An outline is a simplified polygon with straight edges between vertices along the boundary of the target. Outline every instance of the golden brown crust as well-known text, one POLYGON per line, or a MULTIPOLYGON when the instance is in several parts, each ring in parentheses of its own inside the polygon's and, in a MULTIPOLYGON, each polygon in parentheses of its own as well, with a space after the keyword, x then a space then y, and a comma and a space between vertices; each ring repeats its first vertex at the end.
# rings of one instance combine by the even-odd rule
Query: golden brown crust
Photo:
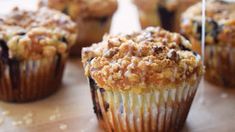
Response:
POLYGON ((74 20, 78 18, 84 18, 101 17, 112 16, 112 14, 116 11, 117 7, 117 1, 115 0, 49 0, 48 2, 48 6, 62 11, 67 14, 71 16, 74 20))
POLYGON ((85 72, 87 76, 91 76, 96 82, 98 86, 107 89, 115 89, 115 88, 124 90, 134 88, 144 88, 153 86, 176 85, 186 80, 195 81, 202 75, 203 71, 203 67, 201 61, 200 56, 196 54, 191 51, 191 44, 185 39, 177 33, 171 33, 160 28, 156 28, 150 27, 138 33, 134 33, 129 35, 124 35, 108 36, 104 37, 103 41, 97 44, 93 44, 92 46, 87 48, 83 48, 82 55, 82 60, 84 64, 85 72))
POLYGON ((6 43, 9 50, 4 52, 9 52, 9 58, 16 58, 21 60, 24 59, 37 59, 54 55, 57 53, 61 53, 68 52, 68 49, 74 44, 76 37, 76 26, 74 22, 68 17, 59 12, 54 10, 50 10, 46 8, 41 8, 34 12, 32 11, 25 11, 15 8, 11 13, 5 16, 0 16, 0 38, 2 42, 6 43))
MULTIPOLYGON (((235 46, 235 38, 234 40, 235 32, 235 2, 224 1, 216 0, 208 0, 206 4, 207 5, 206 10, 206 33, 207 31, 206 38, 206 44, 209 45, 217 44, 222 45, 230 45, 235 46)), ((202 7, 201 3, 198 3, 190 8, 183 14, 182 19, 181 27, 184 34, 188 37, 194 37, 192 38, 197 39, 200 41, 201 32, 200 27, 201 29, 201 21, 202 17, 201 12, 202 7)))

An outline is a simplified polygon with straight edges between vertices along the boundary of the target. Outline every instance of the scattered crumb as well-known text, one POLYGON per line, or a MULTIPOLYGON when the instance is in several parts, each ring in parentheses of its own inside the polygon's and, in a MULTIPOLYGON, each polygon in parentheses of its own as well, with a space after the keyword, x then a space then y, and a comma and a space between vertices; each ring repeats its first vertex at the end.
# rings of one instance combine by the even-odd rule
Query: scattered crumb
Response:
POLYGON ((228 98, 228 94, 227 93, 223 93, 219 96, 223 99, 224 99, 228 98))
POLYGON ((27 125, 29 125, 33 123, 33 121, 30 117, 29 119, 27 119, 23 122, 27 125))
POLYGON ((95 118, 92 118, 88 121, 92 122, 95 122, 95 118))
POLYGON ((33 123, 33 118, 32 120, 33 114, 32 112, 28 112, 24 117, 23 115, 24 124, 29 125, 33 123))
POLYGON ((56 120, 56 115, 51 115, 49 118, 50 121, 52 121, 56 120))
POLYGON ((200 104, 205 105, 206 103, 205 99, 202 97, 198 100, 199 105, 200 104))
POLYGON ((50 121, 53 121, 61 117, 60 111, 58 107, 57 107, 53 113, 49 118, 50 121))
POLYGON ((8 110, 4 111, 3 110, 2 115, 6 116, 10 114, 10 111, 6 111, 8 110))
POLYGON ((60 124, 59 128, 61 129, 59 130, 65 130, 69 127, 65 124, 60 124))
POLYGON ((13 121, 12 124, 14 126, 18 126, 23 124, 23 122, 19 120, 20 121, 13 121))
POLYGON ((79 132, 85 132, 85 130, 83 129, 79 132))
POLYGON ((0 119, 0 124, 1 126, 4 122, 4 118, 2 116, 0 119))

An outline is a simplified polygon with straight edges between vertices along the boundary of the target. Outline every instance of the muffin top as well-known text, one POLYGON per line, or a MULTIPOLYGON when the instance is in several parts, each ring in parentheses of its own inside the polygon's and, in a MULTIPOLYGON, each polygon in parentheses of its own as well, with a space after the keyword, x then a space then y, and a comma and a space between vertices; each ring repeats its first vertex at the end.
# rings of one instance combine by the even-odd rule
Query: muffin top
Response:
POLYGON ((71 21, 69 17, 57 11, 44 8, 39 9, 36 11, 26 11, 15 8, 12 12, 4 16, 0 16, 0 44, 1 54, 8 54, 5 57, 17 59, 22 60, 33 59, 31 60, 47 57, 53 56, 57 53, 62 53, 67 52, 70 47, 72 46, 75 41, 76 37, 76 27, 75 23, 71 21))
POLYGON ((48 6, 52 8, 54 8, 60 10, 66 14, 70 15, 72 18, 74 20, 78 18, 88 18, 105 17, 110 16, 116 11, 117 7, 117 1, 115 0, 48 0, 48 6))
POLYGON ((149 90, 152 88, 176 85, 180 85, 187 80, 194 85, 203 72, 203 66, 199 55, 191 51, 191 45, 188 40, 176 33, 171 33, 158 27, 156 28, 150 27, 142 31, 127 35, 123 35, 105 36, 102 42, 92 45, 91 47, 83 48, 82 53, 82 61, 84 65, 86 76, 90 77, 95 80, 99 87, 107 89, 119 89, 123 90, 134 89, 138 91, 144 91, 149 90))
MULTIPOLYGON (((234 46, 235 46, 235 39, 232 38, 235 36, 235 2, 222 0, 207 0, 206 7, 206 44, 222 44, 220 45, 227 44, 225 45, 230 44, 234 46)), ((202 12, 201 14, 202 7, 202 3, 199 3, 191 7, 183 14, 181 28, 182 26, 183 33, 187 34, 191 34, 196 37, 200 40, 201 38, 201 30, 202 12)))

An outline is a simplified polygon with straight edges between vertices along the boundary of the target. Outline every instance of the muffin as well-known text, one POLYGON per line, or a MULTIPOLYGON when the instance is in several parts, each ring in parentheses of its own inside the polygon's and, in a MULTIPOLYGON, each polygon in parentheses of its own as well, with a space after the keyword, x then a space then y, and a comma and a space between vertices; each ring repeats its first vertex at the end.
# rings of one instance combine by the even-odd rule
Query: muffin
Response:
MULTIPOLYGON (((228 87, 235 87, 235 61, 234 63, 235 52, 235 2, 221 1, 210 0, 205 4, 207 4, 206 11, 206 21, 205 52, 206 77, 206 79, 213 83, 228 87)), ((181 26, 182 32, 187 37, 188 37, 192 44, 194 49, 199 52, 200 51, 201 29, 202 26, 201 21, 202 16, 201 15, 201 3, 200 3, 193 6, 187 10, 184 14, 182 18, 182 22, 181 26)))
POLYGON ((105 36, 102 42, 93 45, 82 50, 82 61, 84 65, 85 74, 88 78, 95 112, 100 124, 108 131, 123 131, 121 132, 136 131, 146 132, 153 131, 167 131, 167 132, 180 130, 184 124, 203 72, 203 67, 200 56, 194 52, 191 51, 191 45, 188 40, 176 33, 171 33, 160 28, 149 27, 143 31, 127 35, 123 35, 105 36))
POLYGON ((16 8, 4 16, 0 16, 0 87, 0 100, 12 102, 22 102, 33 101, 49 95, 56 91, 60 85, 66 60, 69 50, 75 41, 76 39, 76 26, 68 16, 66 16, 59 12, 45 8, 38 9, 37 11, 26 11, 16 8))
POLYGON ((144 28, 150 26, 159 26, 159 25, 168 30, 173 31, 179 31, 180 17, 181 13, 191 5, 199 1, 199 0, 154 0, 147 0, 149 1, 143 0, 134 0, 134 1, 138 8, 139 15, 140 21, 142 28, 144 28))
POLYGON ((112 17, 117 8, 117 1, 115 0, 48 0, 48 5, 49 7, 57 9, 70 16, 77 23, 78 33, 77 40, 77 44, 73 47, 71 51, 71 55, 80 56, 81 54, 81 48, 85 46, 88 46, 93 43, 101 41, 104 34, 108 32, 109 32, 111 23, 112 17))

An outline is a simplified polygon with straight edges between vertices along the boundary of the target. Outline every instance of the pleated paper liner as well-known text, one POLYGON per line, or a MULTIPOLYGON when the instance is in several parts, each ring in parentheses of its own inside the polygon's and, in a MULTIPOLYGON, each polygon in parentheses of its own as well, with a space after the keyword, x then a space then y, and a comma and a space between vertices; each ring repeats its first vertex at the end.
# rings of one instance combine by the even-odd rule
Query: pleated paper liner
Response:
POLYGON ((55 57, 40 59, 41 60, 31 61, 33 60, 26 61, 8 60, 7 62, 3 63, 2 61, 1 66, 0 90, 0 100, 2 100, 10 102, 25 102, 37 100, 45 97, 50 95, 56 91, 59 87, 61 83, 63 72, 65 65, 67 55, 61 55, 57 54, 55 57))
POLYGON ((205 51, 205 55, 206 75, 205 75, 207 80, 215 84, 218 84, 227 87, 235 87, 235 48, 230 46, 224 46, 215 45, 211 46, 206 46, 205 51))
POLYGON ((151 132, 149 131, 158 132, 175 132, 180 130, 183 126, 187 117, 190 108, 198 86, 199 80, 192 86, 186 83, 188 82, 183 83, 181 87, 158 90, 157 89, 152 92, 139 94, 132 92, 110 91, 106 91, 103 89, 98 87, 90 77, 89 79, 94 107, 94 110, 96 114, 100 124, 108 131, 123 132, 151 132))

